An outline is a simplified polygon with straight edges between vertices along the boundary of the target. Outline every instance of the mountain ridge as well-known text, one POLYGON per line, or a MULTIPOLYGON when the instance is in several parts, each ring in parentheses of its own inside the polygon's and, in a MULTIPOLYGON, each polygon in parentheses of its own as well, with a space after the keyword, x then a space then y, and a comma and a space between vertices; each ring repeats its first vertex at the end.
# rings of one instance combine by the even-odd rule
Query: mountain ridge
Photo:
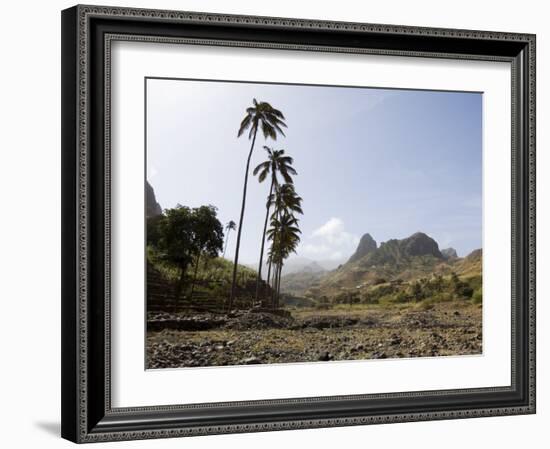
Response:
POLYGON ((482 249, 475 250, 461 259, 453 248, 439 249, 438 243, 424 232, 416 232, 410 236, 400 239, 391 239, 378 245, 374 239, 369 233, 365 233, 359 243, 356 250, 346 263, 333 270, 322 273, 293 272, 291 276, 283 276, 282 283, 283 290, 293 294, 305 294, 311 287, 318 293, 330 296, 349 288, 359 289, 365 286, 383 282, 407 282, 435 275, 448 276, 455 273, 461 276, 481 276, 482 249))

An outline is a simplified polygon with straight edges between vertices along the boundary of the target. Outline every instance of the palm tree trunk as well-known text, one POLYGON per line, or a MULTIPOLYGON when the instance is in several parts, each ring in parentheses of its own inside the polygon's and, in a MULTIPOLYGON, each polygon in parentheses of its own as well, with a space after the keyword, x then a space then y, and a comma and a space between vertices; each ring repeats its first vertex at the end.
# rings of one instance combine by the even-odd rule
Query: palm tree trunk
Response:
POLYGON ((228 229, 227 235, 226 238, 225 245, 223 253, 223 258, 225 258, 225 256, 228 244, 230 232, 231 229, 228 229))
POLYGON ((271 293, 271 307, 274 308, 275 306, 275 292, 276 278, 277 266, 275 263, 275 266, 273 270, 271 285, 272 286, 271 293))
POLYGON ((270 207, 270 201, 273 191, 274 183, 274 179, 272 179, 270 190, 266 207, 266 212, 262 237, 260 256, 258 270, 256 286, 255 300, 257 303, 259 296, 260 286, 262 278, 262 268, 263 258, 265 243, 265 239, 268 223, 270 207))
POLYGON ((239 224, 237 232, 237 239, 235 253, 231 290, 228 308, 228 313, 231 311, 233 304, 236 288, 237 272, 241 235, 245 209, 248 177, 250 162, 253 151, 257 133, 257 129, 256 127, 253 137, 252 142, 247 160, 244 182, 242 202, 240 215, 239 224))
POLYGON ((283 264, 281 261, 281 265, 280 263, 278 271, 277 292, 276 307, 279 308, 280 306, 280 287, 281 277, 283 264))
POLYGON ((280 264, 277 264, 275 275, 275 291, 274 302, 274 306, 276 309, 278 300, 277 296, 278 287, 278 273, 280 264))
POLYGON ((197 259, 195 267, 194 275, 192 283, 191 290, 189 298, 191 301, 192 299, 197 276, 200 258, 200 251, 197 256, 197 259))
POLYGON ((271 284, 272 287, 272 282, 270 278, 271 274, 272 263, 273 262, 269 261, 268 266, 268 271, 266 279, 266 287, 262 299, 264 299, 268 292, 268 288, 269 288, 271 284))

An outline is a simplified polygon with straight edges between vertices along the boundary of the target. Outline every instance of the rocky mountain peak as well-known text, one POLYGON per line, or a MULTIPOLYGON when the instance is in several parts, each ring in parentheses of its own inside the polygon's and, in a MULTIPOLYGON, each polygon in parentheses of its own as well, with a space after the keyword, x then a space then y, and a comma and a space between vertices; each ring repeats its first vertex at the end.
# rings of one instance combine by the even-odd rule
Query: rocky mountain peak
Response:
POLYGON ((373 252, 377 250, 377 243, 368 232, 361 237, 358 247, 355 252, 348 261, 348 263, 354 262, 373 252))
POLYGON ((416 232, 411 236, 400 241, 400 245, 408 256, 417 256, 430 255, 442 259, 444 258, 440 251, 436 241, 424 233, 420 232, 416 232))

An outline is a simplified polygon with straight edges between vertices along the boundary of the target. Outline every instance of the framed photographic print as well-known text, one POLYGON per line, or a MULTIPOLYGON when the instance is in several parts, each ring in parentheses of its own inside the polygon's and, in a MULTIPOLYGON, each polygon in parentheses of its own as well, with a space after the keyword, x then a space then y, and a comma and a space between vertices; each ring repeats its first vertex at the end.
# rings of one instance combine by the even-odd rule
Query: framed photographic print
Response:
POLYGON ((62 256, 62 436, 76 443, 535 413, 535 35, 90 6, 76 6, 62 12, 62 256))

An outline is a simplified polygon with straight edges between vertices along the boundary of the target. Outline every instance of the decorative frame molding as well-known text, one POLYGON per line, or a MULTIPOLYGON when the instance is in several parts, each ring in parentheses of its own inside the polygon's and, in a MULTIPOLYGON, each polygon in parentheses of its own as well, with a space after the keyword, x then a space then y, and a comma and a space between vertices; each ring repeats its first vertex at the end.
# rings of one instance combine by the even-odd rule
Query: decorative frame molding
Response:
POLYGON ((76 442, 106 441, 383 423, 535 413, 535 195, 535 35, 524 34, 231 15, 78 5, 62 13, 63 128, 62 133, 63 242, 62 255, 62 436, 76 442), (112 409, 111 405, 110 367, 110 50, 114 40, 212 45, 440 58, 506 61, 512 64, 512 367, 512 385, 507 387, 275 400, 112 409))

